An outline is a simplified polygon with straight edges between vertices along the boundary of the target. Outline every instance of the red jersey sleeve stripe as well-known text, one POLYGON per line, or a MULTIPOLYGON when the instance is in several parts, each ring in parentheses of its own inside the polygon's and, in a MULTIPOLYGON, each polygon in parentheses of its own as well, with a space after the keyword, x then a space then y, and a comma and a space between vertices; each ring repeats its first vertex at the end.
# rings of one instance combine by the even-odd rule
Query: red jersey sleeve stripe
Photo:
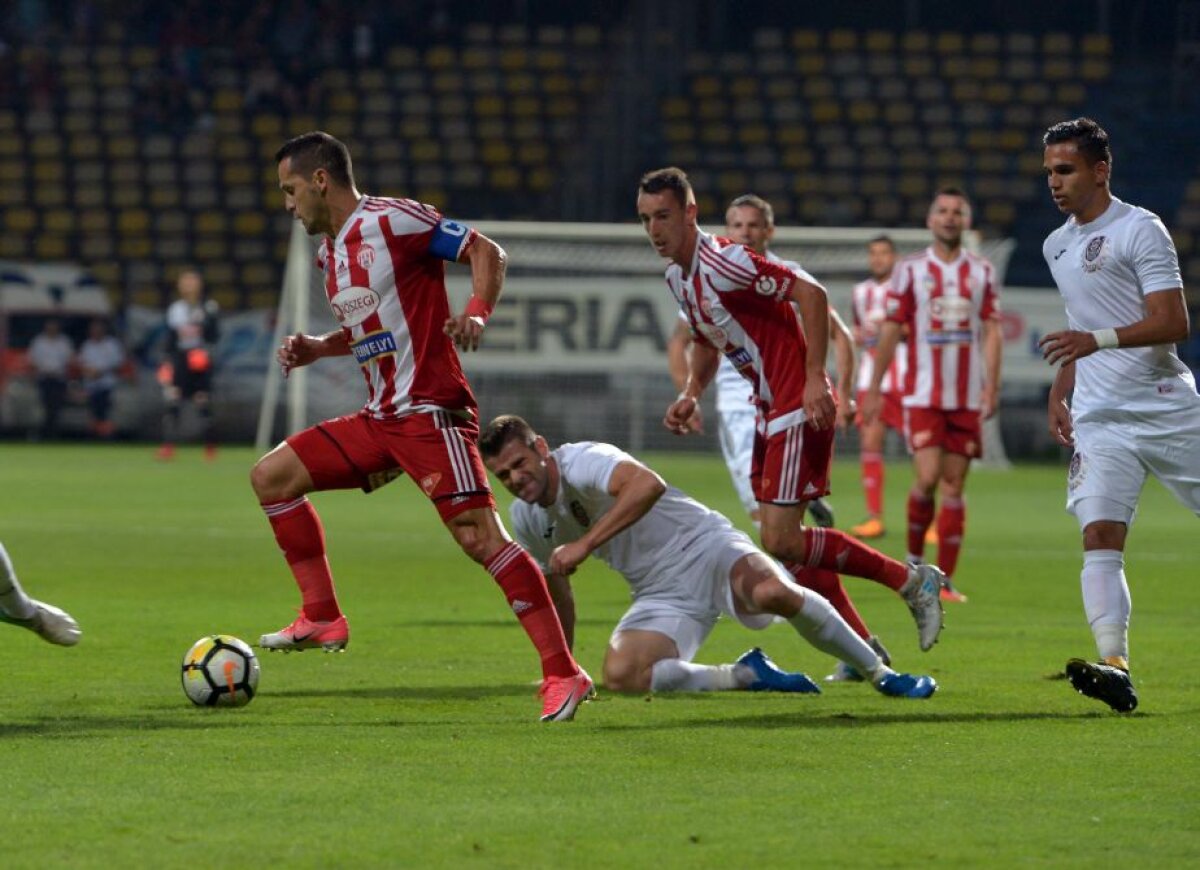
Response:
POLYGON ((747 278, 744 274, 740 274, 729 268, 729 263, 718 255, 714 254, 705 255, 705 249, 701 247, 701 254, 700 258, 703 264, 711 270, 727 280, 740 287, 746 287, 752 282, 753 276, 747 278))

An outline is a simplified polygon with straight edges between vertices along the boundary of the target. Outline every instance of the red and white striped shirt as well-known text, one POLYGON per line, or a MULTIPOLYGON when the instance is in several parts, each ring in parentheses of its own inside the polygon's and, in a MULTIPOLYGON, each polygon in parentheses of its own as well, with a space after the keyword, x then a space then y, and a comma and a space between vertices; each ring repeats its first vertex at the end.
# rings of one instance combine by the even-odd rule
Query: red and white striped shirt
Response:
MULTIPOLYGON (((878 342, 881 324, 886 320, 886 299, 891 285, 888 281, 880 282, 873 279, 867 279, 854 286, 852 293, 852 319, 858 333, 858 339, 864 350, 860 356, 856 388, 861 391, 867 390, 870 385, 874 368, 875 348, 878 342)), ((899 392, 903 389, 907 358, 906 342, 901 341, 896 347, 892 363, 885 374, 881 383, 881 393, 899 392)))
POLYGON ((909 325, 908 359, 903 402, 906 407, 928 407, 946 410, 964 409, 977 410, 985 374, 981 340, 983 322, 1000 316, 994 268, 986 258, 963 250, 952 263, 943 262, 929 249, 901 260, 892 277, 892 287, 887 298, 887 316, 890 321, 909 325))
POLYGON ((324 271, 324 284, 329 303, 363 372, 370 394, 365 410, 377 419, 393 418, 424 410, 474 411, 476 404, 452 340, 442 332, 450 311, 445 285, 443 259, 455 259, 476 237, 475 231, 445 219, 435 208, 410 200, 364 196, 334 239, 326 238, 317 255, 317 266, 324 271))
POLYGON ((751 384, 768 435, 804 422, 803 397, 806 376, 804 363, 807 348, 799 317, 789 300, 798 277, 784 265, 775 263, 741 245, 700 231, 691 266, 686 275, 680 265, 672 263, 666 270, 667 285, 686 316, 696 338, 718 349, 751 384))

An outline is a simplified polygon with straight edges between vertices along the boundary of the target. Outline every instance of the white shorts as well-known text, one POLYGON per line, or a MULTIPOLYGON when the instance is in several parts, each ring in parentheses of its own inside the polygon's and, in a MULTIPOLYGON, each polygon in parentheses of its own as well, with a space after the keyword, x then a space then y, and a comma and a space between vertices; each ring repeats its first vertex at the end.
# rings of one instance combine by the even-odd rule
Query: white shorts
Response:
MULTIPOLYGON (((681 659, 691 661, 722 613, 728 615, 749 629, 759 630, 772 624, 773 614, 742 614, 736 610, 729 581, 733 565, 745 555, 762 554, 747 535, 731 528, 706 537, 704 546, 679 565, 678 580, 654 592, 635 596, 633 603, 614 629, 613 635, 630 630, 653 631, 670 637, 675 643, 681 659)), ((783 570, 767 559, 779 571, 783 570)))
POLYGON ((727 411, 719 411, 719 434, 721 449, 735 489, 748 514, 758 510, 758 504, 750 480, 755 434, 756 410, 748 404, 745 410, 727 411))
POLYGON ((1200 516, 1200 415, 1191 409, 1181 412, 1166 412, 1118 422, 1084 422, 1075 428, 1075 452, 1069 469, 1067 510, 1076 516, 1082 529, 1092 522, 1104 520, 1131 524, 1146 477, 1152 474, 1189 509, 1200 516))

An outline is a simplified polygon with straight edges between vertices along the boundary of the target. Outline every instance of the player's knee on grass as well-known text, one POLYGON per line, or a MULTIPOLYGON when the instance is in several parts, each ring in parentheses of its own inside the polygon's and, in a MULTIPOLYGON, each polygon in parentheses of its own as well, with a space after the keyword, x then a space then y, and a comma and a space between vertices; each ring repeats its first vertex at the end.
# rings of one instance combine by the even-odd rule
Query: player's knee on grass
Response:
POLYGON ((614 652, 611 647, 603 663, 603 685, 608 691, 620 693, 644 693, 650 690, 653 662, 643 662, 639 657, 623 655, 614 652))

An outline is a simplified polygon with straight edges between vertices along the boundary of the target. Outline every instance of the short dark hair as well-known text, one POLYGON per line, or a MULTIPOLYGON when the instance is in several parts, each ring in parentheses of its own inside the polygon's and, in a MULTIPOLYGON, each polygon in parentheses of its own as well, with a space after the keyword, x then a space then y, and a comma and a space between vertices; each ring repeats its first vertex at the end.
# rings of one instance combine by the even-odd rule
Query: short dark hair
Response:
POLYGON ((1074 142, 1078 151, 1090 165, 1103 161, 1112 166, 1112 155, 1107 132, 1094 120, 1086 117, 1081 117, 1057 123, 1048 128, 1043 137, 1043 142, 1046 146, 1067 142, 1074 142))
POLYGON ((867 245, 870 246, 876 244, 886 244, 893 252, 897 249, 894 241, 888 234, 881 234, 868 240, 867 245))
POLYGON ((477 440, 479 449, 483 458, 492 458, 499 455, 510 440, 519 438, 526 446, 533 447, 538 436, 530 424, 519 416, 509 414, 496 417, 484 428, 477 440))
POLYGON ((943 185, 935 191, 933 200, 940 196, 953 196, 962 198, 969 208, 971 204, 970 199, 964 189, 956 185, 943 185))
POLYGON ((325 169, 336 184, 347 187, 353 187, 354 183, 351 157, 345 144, 331 135, 322 131, 311 131, 295 137, 282 145, 275 154, 276 163, 281 163, 286 157, 291 159, 293 169, 300 174, 310 176, 318 168, 325 169))
POLYGON ((773 208, 769 202, 760 196, 751 193, 739 196, 732 201, 725 211, 738 207, 752 207, 759 210, 768 226, 774 226, 774 213, 773 208))
POLYGON ((639 193, 656 194, 668 190, 672 192, 681 206, 686 207, 690 199, 694 199, 693 190, 686 174, 683 170, 677 167, 668 167, 646 172, 639 181, 639 193))

